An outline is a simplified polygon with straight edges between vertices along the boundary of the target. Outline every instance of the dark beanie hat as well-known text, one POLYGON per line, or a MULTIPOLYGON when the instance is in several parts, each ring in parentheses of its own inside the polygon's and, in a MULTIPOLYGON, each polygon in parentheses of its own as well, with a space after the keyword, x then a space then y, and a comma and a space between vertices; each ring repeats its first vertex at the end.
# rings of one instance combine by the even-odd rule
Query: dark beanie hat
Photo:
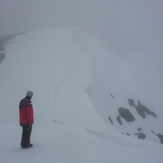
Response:
POLYGON ((26 96, 31 97, 32 99, 33 93, 32 91, 31 91, 27 91, 26 96))

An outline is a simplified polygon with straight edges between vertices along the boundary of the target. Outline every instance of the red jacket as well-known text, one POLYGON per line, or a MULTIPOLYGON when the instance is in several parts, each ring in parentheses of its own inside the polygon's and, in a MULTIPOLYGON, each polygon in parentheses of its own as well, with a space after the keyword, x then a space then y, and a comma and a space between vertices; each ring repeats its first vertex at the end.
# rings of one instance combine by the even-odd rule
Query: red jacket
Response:
POLYGON ((24 127, 25 127, 29 125, 32 125, 34 122, 33 111, 33 107, 30 100, 26 98, 25 98, 21 100, 19 105, 19 109, 20 125, 24 127))

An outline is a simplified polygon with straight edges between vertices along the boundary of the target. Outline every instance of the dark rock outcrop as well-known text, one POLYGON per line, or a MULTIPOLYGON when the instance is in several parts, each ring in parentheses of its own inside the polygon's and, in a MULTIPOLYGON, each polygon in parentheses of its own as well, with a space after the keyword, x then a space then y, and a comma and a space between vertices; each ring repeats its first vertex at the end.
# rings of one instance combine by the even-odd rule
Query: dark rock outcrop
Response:
MULTIPOLYGON (((119 127, 123 128, 122 124, 123 125, 125 125, 123 120, 124 118, 126 122, 133 122, 137 120, 134 118, 138 115, 142 117, 142 124, 144 120, 145 121, 147 116, 151 116, 155 118, 157 117, 157 114, 145 106, 139 101, 138 100, 136 104, 133 99, 130 99, 129 97, 128 102, 131 107, 128 107, 131 109, 132 106, 135 110, 136 108, 136 112, 134 111, 133 115, 132 112, 127 108, 119 107, 118 109, 119 115, 117 115, 117 118, 112 120, 109 116, 109 119, 113 126, 113 120, 117 120, 120 125, 122 125, 119 127)), ((125 134, 129 136, 134 134, 135 135, 137 135, 137 138, 142 139, 146 139, 148 137, 150 140, 150 133, 145 131, 143 127, 143 126, 140 125, 140 123, 137 123, 138 127, 136 129, 134 125, 134 128, 136 130, 135 134, 133 132, 125 133, 123 130, 123 134, 125 134)), ((156 134, 154 131, 154 129, 151 129, 151 134, 159 138, 160 139, 160 143, 163 144, 163 135, 161 134, 156 134)), ((137 122, 133 123, 135 124, 137 122)), ((110 95, 112 96, 111 93, 110 95)), ((132 125, 131 123, 130 125, 132 125)))
POLYGON ((5 58, 5 53, 4 52, 5 48, 4 47, 7 41, 11 39, 15 38, 16 34, 15 35, 13 34, 14 35, 10 35, 2 36, 0 38, 0 64, 5 58))
POLYGON ((146 106, 142 105, 140 101, 138 101, 138 105, 136 106, 134 102, 134 100, 130 99, 128 99, 129 105, 135 108, 138 114, 144 119, 146 118, 146 115, 150 115, 156 118, 157 116, 157 114, 152 111, 148 108, 146 106))
POLYGON ((136 120, 135 119, 131 112, 127 109, 121 107, 117 110, 119 111, 119 115, 128 122, 132 122, 136 120))
POLYGON ((163 145, 163 135, 162 134, 158 134, 155 136, 159 137, 161 145, 162 143, 163 145))
POLYGON ((113 122, 110 116, 108 118, 112 125, 113 125, 113 122))
POLYGON ((123 125, 122 121, 120 116, 117 116, 117 120, 121 126, 122 125, 123 125))
POLYGON ((140 101, 138 101, 138 106, 135 106, 136 109, 138 114, 143 118, 145 119, 146 117, 146 115, 150 115, 154 117, 157 117, 157 114, 156 114, 152 111, 147 108, 146 106, 142 105, 140 101))
POLYGON ((113 95, 110 93, 111 97, 114 99, 115 99, 113 95))
POLYGON ((143 133, 136 133, 134 134, 139 136, 137 137, 140 139, 145 139, 146 137, 147 136, 143 133))
POLYGON ((135 107, 134 100, 130 99, 128 99, 129 104, 130 106, 135 107))

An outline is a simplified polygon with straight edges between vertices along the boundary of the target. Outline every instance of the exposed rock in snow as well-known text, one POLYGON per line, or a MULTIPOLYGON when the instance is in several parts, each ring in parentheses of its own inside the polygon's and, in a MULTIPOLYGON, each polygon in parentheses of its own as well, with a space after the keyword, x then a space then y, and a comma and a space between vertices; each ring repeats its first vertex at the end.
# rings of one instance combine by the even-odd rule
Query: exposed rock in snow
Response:
POLYGON ((14 33, 13 35, 9 35, 1 37, 0 38, 0 64, 5 58, 5 50, 4 52, 5 48, 5 45, 7 41, 14 38, 15 37, 14 33))
POLYGON ((129 103, 129 105, 135 108, 137 112, 141 117, 145 119, 147 115, 150 115, 156 118, 157 116, 157 114, 152 111, 146 107, 147 106, 142 105, 140 101, 138 101, 138 106, 135 105, 134 100, 130 99, 128 99, 129 103))
POLYGON ((135 135, 137 135, 139 139, 145 139, 146 137, 147 136, 143 133, 135 133, 135 135))
POLYGON ((121 126, 122 125, 123 125, 122 121, 120 116, 117 116, 117 120, 121 126))
POLYGON ((127 122, 131 122, 135 121, 135 119, 131 112, 129 112, 131 111, 125 108, 120 107, 118 110, 121 117, 127 121, 127 122))
POLYGON ((113 121, 110 116, 108 118, 112 125, 113 125, 113 121))
POLYGON ((160 140, 160 143, 163 144, 163 135, 162 134, 158 134, 155 136, 158 136, 160 140))

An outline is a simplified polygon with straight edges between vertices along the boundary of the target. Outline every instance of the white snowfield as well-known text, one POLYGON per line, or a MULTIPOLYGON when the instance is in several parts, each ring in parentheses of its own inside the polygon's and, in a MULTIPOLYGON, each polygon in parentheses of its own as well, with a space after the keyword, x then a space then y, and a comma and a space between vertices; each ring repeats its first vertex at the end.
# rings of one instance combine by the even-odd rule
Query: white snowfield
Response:
POLYGON ((15 39, 9 41, 5 48, 6 58, 0 65, 0 152, 0 163, 163 163, 163 146, 153 142, 140 140, 123 135, 107 125, 102 118, 98 115, 90 98, 90 87, 93 81, 92 74, 92 55, 89 54, 89 46, 85 48, 87 52, 83 50, 83 46, 87 45, 80 46, 83 38, 79 39, 80 29, 72 27, 66 27, 33 32, 16 36, 15 39), (25 150, 20 148, 21 128, 19 125, 18 106, 19 102, 25 95, 27 90, 31 90, 35 93, 32 99, 34 109, 35 121, 31 138, 34 147, 25 150))

